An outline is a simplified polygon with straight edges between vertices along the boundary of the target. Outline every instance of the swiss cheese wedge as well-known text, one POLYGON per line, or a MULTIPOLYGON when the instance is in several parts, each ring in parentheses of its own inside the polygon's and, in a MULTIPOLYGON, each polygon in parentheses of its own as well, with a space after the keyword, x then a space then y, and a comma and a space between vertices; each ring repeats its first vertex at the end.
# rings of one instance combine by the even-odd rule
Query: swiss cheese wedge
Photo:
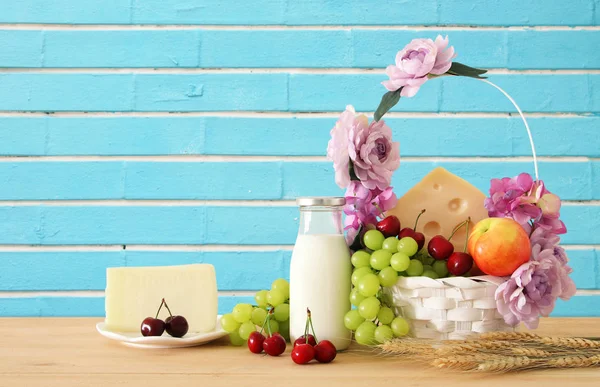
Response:
MULTIPOLYGON (((150 267, 116 267, 107 269, 107 281, 105 305, 106 309, 106 324, 109 330, 124 332, 139 332, 142 321, 147 317, 154 317, 163 297, 173 314, 184 316, 189 323, 189 332, 209 332, 215 330, 218 308, 218 299, 216 278, 214 266, 207 264, 192 264, 190 265, 150 267)), ((158 317, 164 320, 169 316, 167 309, 163 307, 158 317)))
MULTIPOLYGON (((448 238, 455 227, 470 216, 471 220, 470 229, 479 221, 489 216, 484 206, 486 195, 465 180, 451 173, 443 168, 439 167, 433 170, 399 199, 395 208, 387 212, 388 215, 395 215, 400 219, 402 227, 413 227, 416 218, 423 208, 427 210, 421 217, 416 231, 422 232, 426 237, 425 248, 432 237, 439 234, 448 238)), ((466 231, 464 227, 453 236, 451 241, 455 247, 455 251, 462 251, 465 245, 466 231)))

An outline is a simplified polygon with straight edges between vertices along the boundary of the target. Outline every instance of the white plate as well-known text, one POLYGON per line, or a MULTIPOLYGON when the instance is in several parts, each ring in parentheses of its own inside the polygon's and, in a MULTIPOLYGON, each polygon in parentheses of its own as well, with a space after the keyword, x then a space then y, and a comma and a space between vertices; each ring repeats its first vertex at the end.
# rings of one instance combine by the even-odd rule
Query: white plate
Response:
POLYGON ((202 345, 223 337, 228 333, 221 329, 220 320, 220 314, 217 318, 216 327, 214 331, 206 333, 200 333, 188 332, 183 338, 176 338, 169 335, 165 332, 162 336, 151 336, 145 337, 137 332, 114 332, 107 329, 104 322, 97 323, 96 328, 101 335, 107 338, 118 341, 128 346, 142 348, 177 348, 197 346, 202 345))

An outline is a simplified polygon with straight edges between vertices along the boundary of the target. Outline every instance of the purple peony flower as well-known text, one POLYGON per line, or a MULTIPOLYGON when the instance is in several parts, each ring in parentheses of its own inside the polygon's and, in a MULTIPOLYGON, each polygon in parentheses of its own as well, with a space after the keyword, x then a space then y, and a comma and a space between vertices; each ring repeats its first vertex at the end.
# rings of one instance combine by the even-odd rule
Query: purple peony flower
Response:
POLYGON ((393 191, 393 187, 389 187, 382 191, 377 189, 372 191, 373 197, 370 202, 370 211, 376 214, 381 218, 385 212, 392 209, 396 206, 397 202, 397 198, 393 191))
POLYGON ((534 181, 529 174, 523 173, 513 178, 491 179, 490 197, 485 199, 484 204, 490 217, 503 217, 515 219, 527 232, 531 232, 531 226, 540 227, 557 234, 562 234, 566 232, 566 228, 563 222, 559 219, 560 213, 560 198, 548 191, 542 181, 534 181))
POLYGON ((350 105, 348 105, 330 132, 331 138, 328 144, 327 153, 328 159, 333 161, 335 173, 335 181, 340 188, 345 188, 350 184, 349 163, 349 144, 351 132, 366 130, 368 127, 368 118, 364 115, 356 115, 354 108, 350 105))
POLYGON ((536 260, 538 255, 541 251, 551 250, 555 258, 563 265, 567 265, 569 260, 564 249, 559 245, 560 237, 552 232, 543 228, 539 227, 534 229, 530 237, 530 240, 532 248, 532 258, 530 259, 536 260))
POLYGON ((414 39, 400 51, 396 54, 395 65, 387 66, 386 73, 390 79, 381 83, 390 91, 395 91, 402 88, 401 97, 411 97, 415 95, 419 89, 428 79, 428 74, 441 75, 447 72, 450 68, 452 64, 452 60, 455 56, 453 46, 447 48, 449 40, 438 35, 435 41, 428 39, 414 39))
POLYGON ((350 142, 348 152, 349 156, 353 163, 355 173, 365 187, 372 189, 376 188, 383 190, 389 187, 393 173, 400 165, 399 143, 392 141, 392 132, 382 119, 381 121, 374 121, 367 127, 358 124, 350 129, 350 142))
POLYGON ((576 292, 575 284, 569 276, 570 268, 561 264, 555 257, 552 249, 547 249, 535 254, 535 259, 520 266, 507 281, 500 285, 496 291, 495 296, 498 310, 503 316, 506 323, 513 326, 522 321, 530 329, 538 328, 539 316, 548 316, 553 310, 557 297, 567 300, 576 292))

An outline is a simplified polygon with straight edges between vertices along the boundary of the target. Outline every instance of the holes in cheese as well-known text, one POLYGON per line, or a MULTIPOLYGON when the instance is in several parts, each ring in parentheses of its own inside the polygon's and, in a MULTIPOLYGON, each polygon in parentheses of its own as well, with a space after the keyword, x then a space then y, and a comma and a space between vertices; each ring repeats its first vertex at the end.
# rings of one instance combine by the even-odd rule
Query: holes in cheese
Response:
MULTIPOLYGON (((444 168, 438 167, 433 170, 399 199, 395 208, 391 210, 386 214, 398 216, 403 227, 413 227, 416 218, 423 208, 428 210, 421 216, 417 230, 425 235, 427 243, 434 236, 440 234, 449 238, 453 228, 471 216, 470 230, 479 221, 489 216, 484 206, 484 202, 486 195, 465 180, 451 173, 444 168)), ((462 251, 465 245, 466 231, 464 227, 457 231, 451 241, 455 247, 455 251, 462 251)))
MULTIPOLYGON (((205 333, 215 330, 218 307, 218 297, 215 270, 211 264, 193 264, 189 265, 149 267, 120 267, 107 269, 107 282, 105 303, 107 328, 113 331, 122 332, 139 332, 141 323, 145 317, 154 317, 163 297, 167 301, 173 314, 185 317, 189 325, 189 332, 205 333)), ((169 315, 166 308, 162 308, 159 318, 165 320, 169 315)))

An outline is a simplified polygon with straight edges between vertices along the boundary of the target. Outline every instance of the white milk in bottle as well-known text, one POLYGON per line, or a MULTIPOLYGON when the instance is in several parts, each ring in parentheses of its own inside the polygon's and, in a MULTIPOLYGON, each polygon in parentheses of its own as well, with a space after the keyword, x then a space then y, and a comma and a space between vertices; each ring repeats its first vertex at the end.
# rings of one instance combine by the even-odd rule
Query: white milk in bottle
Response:
POLYGON ((344 316, 351 308, 349 297, 351 289, 351 270, 350 254, 343 235, 342 216, 342 208, 345 203, 344 197, 312 197, 310 198, 299 198, 297 202, 300 208, 300 224, 298 236, 293 251, 290 269, 290 335, 292 342, 304 334, 308 307, 311 311, 313 326, 318 340, 330 340, 340 351, 349 347, 352 333, 344 326, 344 316))

